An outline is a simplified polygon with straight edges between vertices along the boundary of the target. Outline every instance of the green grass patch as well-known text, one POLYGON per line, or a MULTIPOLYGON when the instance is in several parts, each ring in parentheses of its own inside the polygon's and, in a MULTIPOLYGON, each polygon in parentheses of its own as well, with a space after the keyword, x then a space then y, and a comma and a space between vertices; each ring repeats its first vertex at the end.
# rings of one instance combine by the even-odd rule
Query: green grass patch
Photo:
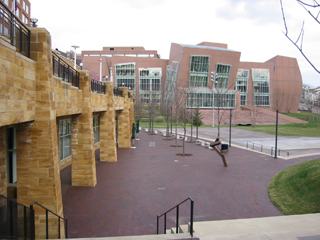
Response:
MULTIPOLYGON (((299 113, 282 113, 282 114, 297 118, 303 120, 308 121, 308 123, 292 123, 288 124, 278 125, 278 135, 283 136, 300 136, 319 137, 320 135, 320 131, 319 114, 312 113, 306 112, 301 112, 299 113)), ((275 135, 276 127, 276 125, 256 125, 255 127, 249 126, 234 126, 237 128, 252 131, 266 133, 275 135)))
MULTIPOLYGON (((278 135, 285 136, 300 136, 319 137, 320 135, 320 129, 318 128, 316 123, 312 124, 291 123, 291 124, 278 125, 278 135)), ((235 126, 235 128, 246 130, 271 134, 275 135, 276 131, 276 125, 256 125, 255 127, 249 126, 235 126)))
POLYGON ((299 214, 316 213, 320 213, 320 159, 310 161, 301 163, 290 167, 280 172, 274 176, 269 185, 269 196, 271 201, 283 214, 288 215, 299 214))
MULTIPOLYGON (((156 119, 153 124, 154 128, 166 128, 167 126, 167 124, 164 119, 163 122, 158 122, 156 119)), ((149 121, 145 122, 140 121, 140 122, 139 126, 143 128, 149 128, 149 121)), ((198 127, 201 128, 212 128, 212 126, 210 125, 206 126, 202 125, 198 127)), ((187 125, 187 129, 191 129, 191 125, 189 122, 187 125)), ((175 129, 175 125, 173 122, 172 128, 175 129)), ((169 123, 169 127, 171 130, 171 123, 169 123)), ((182 128, 182 126, 180 125, 178 125, 178 128, 182 128)), ((193 126, 194 130, 196 127, 197 126, 193 126)))

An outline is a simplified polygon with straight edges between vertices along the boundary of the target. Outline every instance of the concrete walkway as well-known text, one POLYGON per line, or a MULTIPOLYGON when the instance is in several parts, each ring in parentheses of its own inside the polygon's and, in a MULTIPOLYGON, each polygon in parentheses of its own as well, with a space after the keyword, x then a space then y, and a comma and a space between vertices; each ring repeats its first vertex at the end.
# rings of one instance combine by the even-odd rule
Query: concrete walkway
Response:
MULTIPOLYGON (((278 158, 289 159, 306 156, 320 156, 320 129, 319 131, 319 137, 300 137, 282 136, 278 136, 278 158)), ((275 141, 275 137, 274 135, 250 131, 242 130, 243 129, 231 128, 231 146, 235 146, 237 147, 264 153, 274 157, 275 141)), ((204 139, 209 141, 213 141, 218 135, 218 131, 217 127, 213 128, 198 128, 198 134, 199 138, 204 139)), ((220 128, 220 139, 224 142, 229 144, 229 128, 225 127, 220 128)), ((193 139, 195 139, 196 133, 196 129, 193 129, 193 139)), ((190 140, 191 132, 188 128, 187 133, 190 140)), ((177 133, 183 134, 183 130, 179 128, 177 133)), ((175 132, 175 129, 172 130, 175 132)))

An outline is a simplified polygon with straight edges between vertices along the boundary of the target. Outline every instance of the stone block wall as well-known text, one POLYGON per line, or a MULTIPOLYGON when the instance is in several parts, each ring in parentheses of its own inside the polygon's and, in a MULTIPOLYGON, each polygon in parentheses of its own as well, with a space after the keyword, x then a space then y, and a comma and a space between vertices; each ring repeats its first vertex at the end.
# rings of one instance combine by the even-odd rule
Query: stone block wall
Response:
POLYGON ((130 111, 130 103, 128 99, 128 89, 124 87, 120 87, 119 89, 123 92, 124 104, 124 109, 120 111, 119 110, 118 119, 118 147, 121 148, 130 148, 131 146, 131 130, 130 111))
POLYGON ((34 61, 25 57, 20 54, 15 52, 15 48, 0 38, 0 112, 1 116, 0 121, 0 127, 7 125, 30 121, 34 120, 35 114, 35 102, 36 94, 35 73, 36 65, 34 61))
MULTIPOLYGON (((51 36, 44 28, 31 28, 31 60, 15 52, 15 48, 0 39, 0 175, 0 194, 7 196, 8 178, 7 167, 6 128, 11 127, 16 128, 17 177, 17 202, 27 206, 35 201, 46 207, 57 214, 63 217, 63 209, 61 188, 60 171, 63 167, 72 164, 72 185, 93 187, 97 183, 95 159, 95 150, 100 147, 101 161, 117 161, 117 155, 115 125, 115 110, 121 111, 119 131, 121 132, 121 142, 123 147, 130 147, 130 129, 133 107, 132 98, 128 99, 128 91, 126 87, 122 89, 124 93, 123 97, 114 97, 112 82, 107 82, 107 94, 91 93, 91 77, 89 72, 80 70, 80 87, 78 88, 53 75, 52 62, 51 36), (59 155, 59 120, 66 118, 71 119, 72 125, 71 143, 72 147, 72 155, 60 162, 59 155), (93 131, 93 114, 100 114, 100 143, 94 144, 93 131)), ((44 212, 36 206, 36 238, 45 238, 44 212)), ((57 229, 56 220, 52 217, 50 224, 52 229, 57 229)), ((50 238, 57 237, 51 233, 50 238)))

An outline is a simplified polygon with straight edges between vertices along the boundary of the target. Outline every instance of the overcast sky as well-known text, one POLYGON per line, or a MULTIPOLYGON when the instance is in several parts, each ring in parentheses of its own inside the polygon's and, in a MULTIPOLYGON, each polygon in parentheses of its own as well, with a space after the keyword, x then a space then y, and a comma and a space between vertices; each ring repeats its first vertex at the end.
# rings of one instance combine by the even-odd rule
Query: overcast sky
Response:
MULTIPOLYGON (((168 60, 171 43, 196 44, 204 41, 229 44, 227 48, 241 52, 241 61, 264 62, 277 55, 287 56, 297 58, 304 84, 315 86, 320 86, 320 75, 313 69, 284 35, 285 30, 281 13, 280 0, 160 0, 57 0, 53 1, 35 0, 29 0, 31 4, 31 17, 39 19, 38 26, 46 28, 52 36, 52 47, 64 51, 70 51, 72 45, 78 45, 77 54, 84 50, 101 50, 105 46, 143 46, 147 50, 157 50, 161 57, 168 60)), ((283 0, 290 37, 297 39, 302 24, 305 20, 304 50, 312 62, 320 69, 320 25, 316 24, 295 0, 283 0)))

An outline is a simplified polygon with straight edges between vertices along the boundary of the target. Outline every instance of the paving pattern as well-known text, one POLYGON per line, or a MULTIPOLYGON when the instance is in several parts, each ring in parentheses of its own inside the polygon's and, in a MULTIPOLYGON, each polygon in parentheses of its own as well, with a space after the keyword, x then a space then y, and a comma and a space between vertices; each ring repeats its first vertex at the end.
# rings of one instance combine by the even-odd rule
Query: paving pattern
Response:
MULTIPOLYGON (((180 202, 189 197, 195 201, 194 216, 194 221, 200 221, 277 216, 282 215, 272 204, 268 197, 268 184, 276 173, 294 164, 317 158, 312 156, 287 160, 277 159, 270 156, 234 147, 230 147, 226 157, 229 167, 224 167, 221 159, 216 152, 192 143, 185 143, 185 152, 193 155, 186 157, 176 155, 183 152, 183 147, 170 147, 175 144, 175 140, 165 140, 165 137, 141 132, 139 136, 141 140, 135 142, 136 149, 118 149, 118 161, 114 163, 102 162, 97 162, 97 176, 98 182, 95 188, 85 187, 71 187, 71 168, 69 167, 61 171, 61 175, 64 210, 64 214, 68 219, 68 228, 69 238, 82 237, 80 238, 156 234, 156 214, 161 214, 180 202)), ((189 219, 189 201, 180 208, 180 224, 187 223, 189 219)), ((175 213, 167 215, 168 222, 167 226, 174 226, 175 213)), ((179 145, 182 145, 182 141, 178 141, 179 145)))

